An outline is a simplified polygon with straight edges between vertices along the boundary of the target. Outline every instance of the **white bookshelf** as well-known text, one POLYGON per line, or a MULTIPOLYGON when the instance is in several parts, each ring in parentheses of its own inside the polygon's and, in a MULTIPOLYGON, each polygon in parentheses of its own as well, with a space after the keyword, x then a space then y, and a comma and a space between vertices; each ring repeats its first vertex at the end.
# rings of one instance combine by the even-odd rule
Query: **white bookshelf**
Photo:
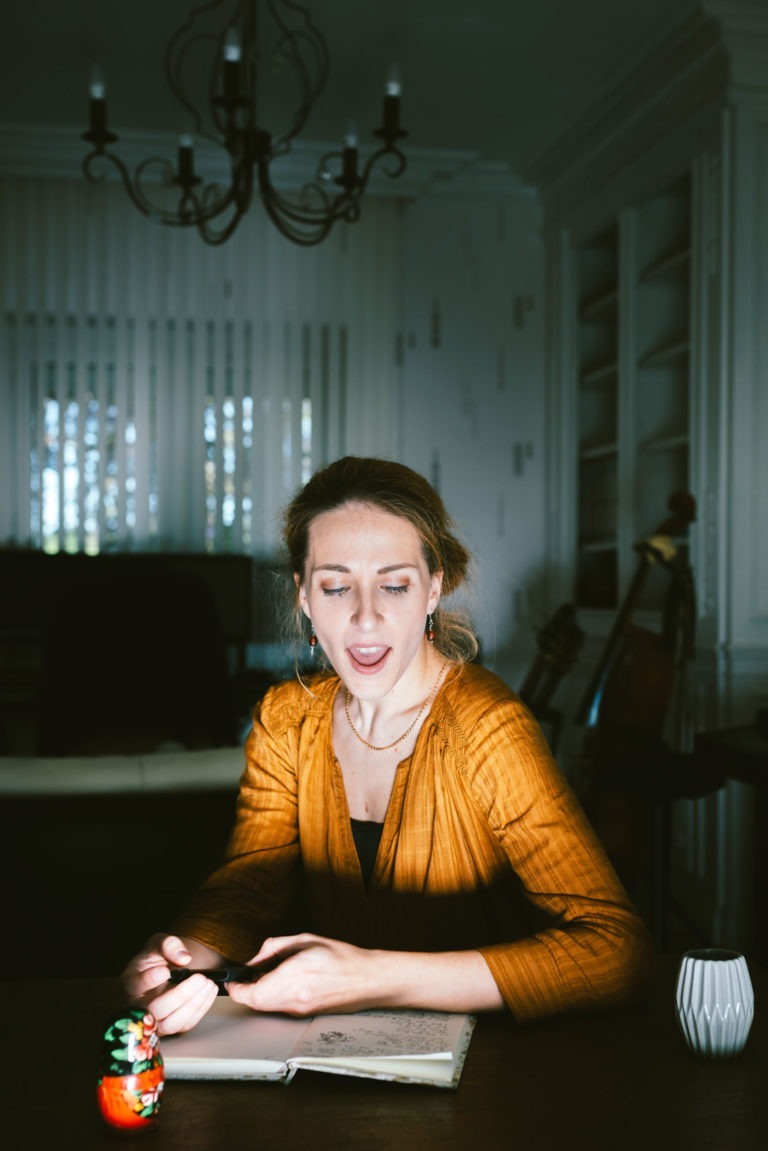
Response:
MULTIPOLYGON (((612 611, 618 607, 636 565, 633 543, 653 533, 666 514, 670 494, 690 487, 689 426, 691 215, 690 181, 686 176, 640 205, 633 206, 575 251, 577 438, 577 555, 575 599, 579 608, 612 611)), ((666 580, 651 579, 638 606, 650 610, 660 609, 666 580)))
POLYGON ((578 555, 576 600, 580 606, 597 607, 615 604, 617 591, 619 423, 618 419, 619 365, 619 320, 620 308, 618 227, 613 225, 578 250, 576 258, 577 290, 577 353, 578 491, 577 536, 578 555))

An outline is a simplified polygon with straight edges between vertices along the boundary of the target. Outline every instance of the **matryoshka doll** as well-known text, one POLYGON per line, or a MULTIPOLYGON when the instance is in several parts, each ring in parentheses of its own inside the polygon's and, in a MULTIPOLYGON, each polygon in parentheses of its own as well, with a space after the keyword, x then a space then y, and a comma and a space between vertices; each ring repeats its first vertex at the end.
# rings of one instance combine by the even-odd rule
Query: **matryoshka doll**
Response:
POLYGON ((164 1070, 156 1022, 153 1015, 141 1007, 126 1008, 106 1026, 103 1036, 102 1073, 97 1084, 97 1098, 102 1117, 112 1126, 127 1131, 137 1131, 153 1126, 157 1121, 164 1081, 164 1070))

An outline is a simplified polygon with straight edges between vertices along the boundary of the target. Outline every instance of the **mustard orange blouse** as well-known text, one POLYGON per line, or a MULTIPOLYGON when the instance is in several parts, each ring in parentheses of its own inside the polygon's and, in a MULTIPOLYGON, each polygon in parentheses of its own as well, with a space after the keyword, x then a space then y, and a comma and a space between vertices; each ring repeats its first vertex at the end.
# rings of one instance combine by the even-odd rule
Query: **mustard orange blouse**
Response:
POLYGON ((281 930, 281 920, 298 890, 303 893, 300 918, 292 927, 368 947, 416 951, 477 949, 482 953, 512 1014, 521 1021, 622 999, 642 976, 651 949, 648 934, 527 709, 499 678, 479 666, 467 665, 448 674, 425 720, 412 755, 399 764, 370 884, 366 890, 355 848, 342 775, 332 747, 332 704, 340 681, 332 674, 310 682, 311 692, 295 681, 271 689, 254 713, 234 825, 222 867, 208 879, 174 927, 238 962, 251 958, 264 938, 281 930))

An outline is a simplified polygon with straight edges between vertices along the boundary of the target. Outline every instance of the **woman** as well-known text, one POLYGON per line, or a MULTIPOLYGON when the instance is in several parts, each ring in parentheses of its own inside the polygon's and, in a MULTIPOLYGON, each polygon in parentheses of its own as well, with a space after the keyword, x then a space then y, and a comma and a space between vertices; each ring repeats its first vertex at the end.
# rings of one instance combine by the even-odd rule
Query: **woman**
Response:
POLYGON ((322 650, 331 671, 271 688, 254 712, 234 827, 222 867, 203 886, 169 935, 155 935, 123 973, 128 992, 151 1004, 162 1035, 189 1029, 206 1013, 218 991, 213 981, 199 973, 174 986, 168 983, 171 968, 247 961, 263 973, 254 983, 229 983, 230 997, 255 1009, 303 1015, 387 1006, 476 1012, 506 1008, 521 1021, 626 997, 642 975, 649 952, 648 936, 526 708, 496 676, 470 661, 477 647, 466 622, 439 606, 466 578, 469 554, 455 536, 441 499, 422 477, 399 463, 347 457, 316 473, 285 511, 284 533, 297 589, 296 607, 312 652, 322 650), (303 894, 301 933, 277 934, 298 891, 303 894))

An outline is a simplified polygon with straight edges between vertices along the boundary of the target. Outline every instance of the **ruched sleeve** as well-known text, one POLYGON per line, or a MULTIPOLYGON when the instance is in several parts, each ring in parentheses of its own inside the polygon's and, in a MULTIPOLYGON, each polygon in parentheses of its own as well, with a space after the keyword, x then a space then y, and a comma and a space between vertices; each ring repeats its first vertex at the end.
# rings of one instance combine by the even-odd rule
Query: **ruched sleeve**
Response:
POLYGON ((511 1012, 518 1020, 530 1020, 562 1011, 608 1004, 626 997, 644 976, 652 948, 644 923, 625 892, 572 791, 554 761, 537 724, 519 701, 500 692, 498 698, 491 698, 470 723, 460 724, 466 742, 458 757, 467 788, 520 883, 523 896, 541 916, 541 926, 525 937, 480 948, 511 1012))
POLYGON ((245 961, 252 957, 280 920, 294 892, 299 854, 298 769, 302 736, 307 737, 307 711, 299 684, 269 691, 254 711, 253 724, 245 745, 245 767, 241 780, 233 827, 221 866, 208 878, 172 927, 175 932, 196 938, 232 960, 245 961))

